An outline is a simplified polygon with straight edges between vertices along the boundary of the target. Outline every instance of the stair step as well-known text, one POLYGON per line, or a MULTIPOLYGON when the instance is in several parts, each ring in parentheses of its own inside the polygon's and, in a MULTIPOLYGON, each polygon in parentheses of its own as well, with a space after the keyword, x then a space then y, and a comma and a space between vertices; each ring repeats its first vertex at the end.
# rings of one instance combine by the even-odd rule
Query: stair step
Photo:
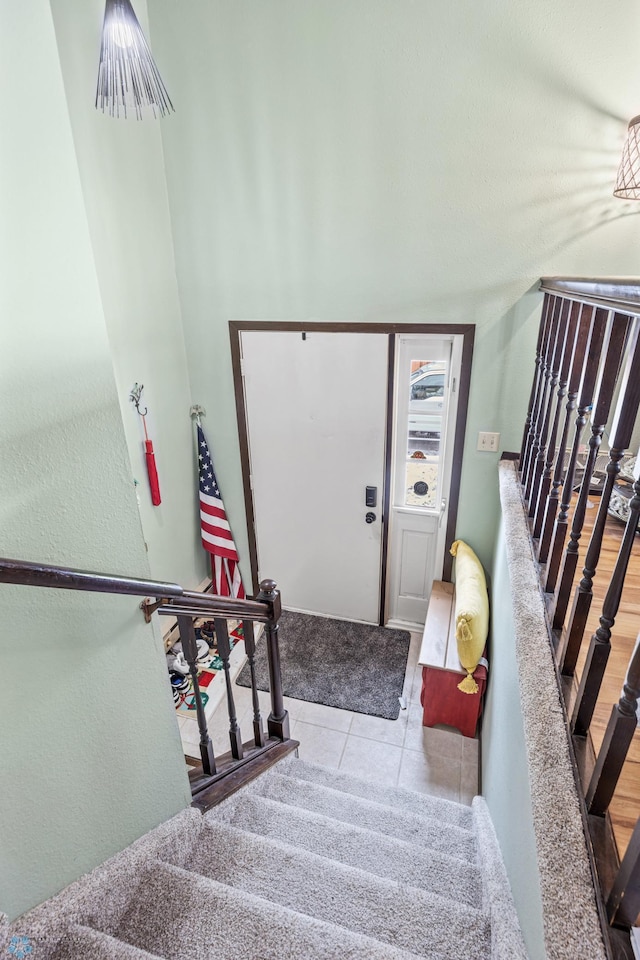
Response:
POLYGON ((408 842, 374 832, 361 827, 303 809, 246 793, 205 815, 204 819, 214 827, 222 821, 251 833, 273 838, 399 883, 430 890, 441 895, 454 897, 462 902, 476 907, 481 901, 482 882, 479 867, 466 861, 434 850, 427 851, 408 842))
POLYGON ((161 960, 157 956, 137 947, 130 945, 107 934, 81 925, 72 925, 59 942, 55 951, 52 956, 52 960, 102 960, 161 960))
POLYGON ((443 956, 454 942, 460 955, 472 960, 486 958, 490 945, 490 932, 487 918, 477 909, 417 888, 386 879, 288 844, 227 826, 222 823, 208 824, 189 862, 190 869, 219 882, 264 898, 305 915, 338 924, 350 930, 402 948, 422 957, 443 956))
POLYGON ((471 807, 463 804, 402 788, 378 784, 352 775, 343 771, 332 770, 315 763, 290 756, 278 764, 270 773, 285 775, 301 780, 306 780, 386 805, 401 808, 406 811, 435 820, 440 820, 468 830, 473 830, 473 816, 471 807))
POLYGON ((250 794, 276 800, 284 804, 301 807, 340 820, 373 830, 381 834, 410 842, 414 845, 440 851, 474 863, 476 853, 474 836, 471 831, 412 813, 393 808, 317 784, 273 773, 256 781, 249 788, 250 794))
POLYGON ((166 863, 151 864, 119 926, 118 935, 124 941, 170 960, 251 960, 326 960, 415 960, 416 955, 351 931, 332 923, 315 919, 263 899, 166 863))

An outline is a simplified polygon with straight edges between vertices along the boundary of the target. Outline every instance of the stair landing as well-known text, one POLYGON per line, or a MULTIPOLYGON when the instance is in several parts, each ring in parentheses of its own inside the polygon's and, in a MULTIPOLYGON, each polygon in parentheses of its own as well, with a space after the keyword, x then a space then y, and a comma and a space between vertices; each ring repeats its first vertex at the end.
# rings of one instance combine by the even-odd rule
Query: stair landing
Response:
MULTIPOLYGON (((422 726, 422 708, 419 701, 422 680, 418 657, 422 636, 412 632, 403 695, 407 705, 396 720, 392 721, 285 697, 285 706, 289 712, 292 738, 300 742, 299 754, 300 758, 389 786, 398 786, 469 805, 478 791, 478 740, 464 737, 458 731, 448 727, 426 728, 422 726)), ((227 708, 222 704, 215 712, 209 725, 216 756, 229 750, 227 708)), ((251 695, 249 689, 234 685, 234 696, 241 729, 250 736, 252 718, 251 695)), ((263 717, 269 713, 269 695, 261 692, 260 699, 263 717)), ((195 756, 200 754, 194 743, 195 756)))

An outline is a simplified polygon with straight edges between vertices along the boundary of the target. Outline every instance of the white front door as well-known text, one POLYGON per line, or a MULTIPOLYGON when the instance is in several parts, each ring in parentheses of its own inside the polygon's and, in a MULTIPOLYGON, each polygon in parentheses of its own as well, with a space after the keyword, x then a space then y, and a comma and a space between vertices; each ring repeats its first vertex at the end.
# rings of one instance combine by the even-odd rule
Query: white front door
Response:
POLYGON ((370 623, 379 623, 381 577, 382 517, 388 370, 388 335, 381 334, 271 331, 243 331, 240 337, 259 575, 277 581, 285 608, 370 623), (365 505, 365 488, 376 487, 377 506, 365 505))

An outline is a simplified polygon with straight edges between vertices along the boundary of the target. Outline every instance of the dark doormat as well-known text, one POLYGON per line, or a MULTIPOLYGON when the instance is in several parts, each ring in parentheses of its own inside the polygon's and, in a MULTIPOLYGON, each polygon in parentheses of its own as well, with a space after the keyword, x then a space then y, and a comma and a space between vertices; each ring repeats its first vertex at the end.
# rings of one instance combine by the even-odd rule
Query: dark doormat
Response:
MULTIPOLYGON (((398 719, 411 635, 405 631, 284 611, 279 622, 279 636, 284 696, 393 720, 398 719)), ((263 633, 255 657, 257 685, 260 690, 269 691, 267 656, 263 633)), ((240 686, 250 687, 250 667, 246 663, 236 680, 240 686)))

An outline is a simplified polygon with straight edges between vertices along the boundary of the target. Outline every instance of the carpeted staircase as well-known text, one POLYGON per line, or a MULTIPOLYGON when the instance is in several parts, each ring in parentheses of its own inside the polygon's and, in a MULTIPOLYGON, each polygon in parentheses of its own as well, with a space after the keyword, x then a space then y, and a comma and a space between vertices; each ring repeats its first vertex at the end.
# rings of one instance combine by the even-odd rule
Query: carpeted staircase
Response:
POLYGON ((486 805, 479 796, 471 807, 404 790, 380 786, 290 756, 205 815, 189 808, 9 927, 0 928, 0 948, 13 937, 28 936, 32 947, 29 960, 151 960, 155 958, 224 960, 408 960, 418 957, 434 960, 527 960, 500 853, 486 805))

